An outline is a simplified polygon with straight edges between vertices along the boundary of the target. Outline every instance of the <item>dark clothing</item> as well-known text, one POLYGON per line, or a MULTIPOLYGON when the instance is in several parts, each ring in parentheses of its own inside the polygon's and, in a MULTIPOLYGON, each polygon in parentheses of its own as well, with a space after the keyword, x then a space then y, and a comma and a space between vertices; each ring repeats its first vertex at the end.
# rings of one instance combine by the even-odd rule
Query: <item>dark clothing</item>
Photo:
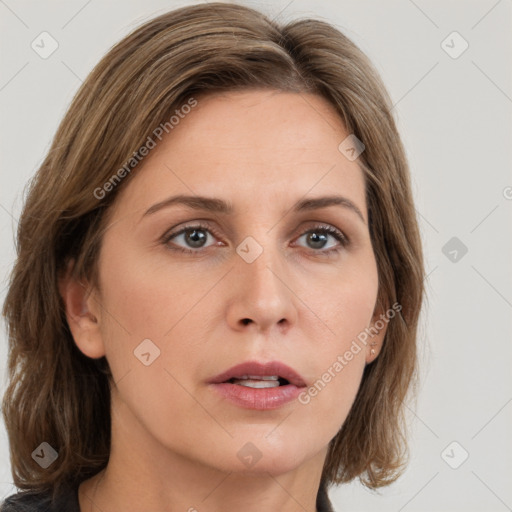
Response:
MULTIPOLYGON (((36 493, 28 491, 21 491, 6 498, 4 502, 0 505, 0 512, 80 512, 78 497, 78 486, 74 487, 67 487, 60 493, 55 502, 51 502, 51 492, 41 493, 36 493)), ((318 512, 334 512, 325 489, 321 486, 318 493, 316 505, 318 512)))
POLYGON ((316 506, 318 512, 335 512, 334 508, 333 508, 331 503, 325 486, 321 484, 317 495, 316 506))
POLYGON ((6 498, 0 508, 0 512, 80 512, 78 497, 78 485, 74 487, 65 486, 54 502, 52 502, 51 491, 41 492, 21 491, 6 498))

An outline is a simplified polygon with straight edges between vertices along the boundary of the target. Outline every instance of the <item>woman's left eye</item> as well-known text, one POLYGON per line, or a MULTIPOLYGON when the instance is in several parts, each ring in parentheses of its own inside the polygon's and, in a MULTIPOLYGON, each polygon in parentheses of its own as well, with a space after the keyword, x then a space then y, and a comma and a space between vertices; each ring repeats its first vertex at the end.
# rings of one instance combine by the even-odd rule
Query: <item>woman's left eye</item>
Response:
POLYGON ((349 242, 347 237, 339 230, 331 226, 319 226, 308 230, 298 238, 306 237, 307 242, 313 244, 313 249, 321 249, 323 253, 330 253, 334 251, 339 251, 347 246, 349 242), (327 241, 329 237, 333 238, 339 242, 339 244, 325 248, 326 241, 327 241))
MULTIPOLYGON (((162 243, 167 246, 172 250, 189 253, 201 253, 201 249, 209 247, 206 243, 208 235, 217 236, 210 226, 198 224, 181 228, 178 232, 167 234, 162 237, 162 243), (189 247, 185 247, 175 244, 182 236, 182 241, 189 247), (172 244, 168 243, 173 240, 172 244)), ((312 228, 304 232, 298 239, 305 237, 306 243, 311 244, 310 248, 323 254, 339 251, 348 245, 349 240, 342 232, 330 225, 320 225, 312 228), (327 242, 329 237, 333 238, 339 242, 338 244, 325 248, 327 242)))

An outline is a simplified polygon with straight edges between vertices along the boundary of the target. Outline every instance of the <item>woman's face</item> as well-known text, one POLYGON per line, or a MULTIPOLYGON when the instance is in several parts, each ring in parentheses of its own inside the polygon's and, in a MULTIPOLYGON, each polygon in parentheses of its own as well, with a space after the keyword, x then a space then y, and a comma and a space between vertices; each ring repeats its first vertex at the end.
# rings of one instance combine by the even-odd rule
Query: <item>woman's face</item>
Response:
MULTIPOLYGON (((355 398, 366 362, 371 361, 370 348, 356 338, 371 325, 378 289, 378 275, 369 233, 363 174, 356 160, 350 160, 337 147, 349 136, 333 108, 319 96, 258 90, 198 98, 198 103, 148 155, 119 195, 104 237, 99 260, 100 291, 88 299, 87 306, 96 318, 96 331, 90 329, 86 342, 76 326, 72 328, 77 345, 90 357, 106 355, 116 384, 112 390, 114 419, 148 457, 173 453, 206 466, 232 471, 269 471, 276 474, 290 470, 317 456, 325 457, 328 443, 340 429, 355 398), (219 385, 208 382, 234 366, 249 361, 262 363, 279 361, 296 371, 307 387, 297 389, 256 388, 251 386, 275 386, 268 380, 219 385), (337 202, 314 202, 326 197, 345 198, 337 202), (188 196, 187 200, 170 202, 174 196, 188 196)), ((384 330, 372 341, 382 341, 384 330)))

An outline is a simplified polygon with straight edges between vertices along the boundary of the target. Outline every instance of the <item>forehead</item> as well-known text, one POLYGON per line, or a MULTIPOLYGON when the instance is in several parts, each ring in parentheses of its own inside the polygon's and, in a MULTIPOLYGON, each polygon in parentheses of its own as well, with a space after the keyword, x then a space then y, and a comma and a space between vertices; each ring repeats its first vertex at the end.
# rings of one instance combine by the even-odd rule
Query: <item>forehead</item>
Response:
POLYGON ((153 201, 161 200, 172 193, 195 194, 207 196, 225 197, 238 208, 255 201, 264 204, 295 200, 300 196, 339 193, 349 197, 364 211, 364 176, 357 161, 350 161, 339 149, 340 143, 349 135, 334 107, 318 95, 262 90, 231 92, 197 97, 197 105, 180 119, 170 132, 162 138, 140 164, 121 197, 122 202, 129 203, 131 208, 143 208, 153 201))

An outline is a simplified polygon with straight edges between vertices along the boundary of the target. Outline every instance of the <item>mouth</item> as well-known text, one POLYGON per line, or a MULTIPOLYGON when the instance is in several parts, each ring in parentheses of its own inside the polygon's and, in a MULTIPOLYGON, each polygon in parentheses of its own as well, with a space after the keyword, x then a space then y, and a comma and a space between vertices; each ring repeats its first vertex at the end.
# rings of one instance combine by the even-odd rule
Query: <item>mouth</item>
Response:
POLYGON ((232 378, 224 382, 232 384, 259 389, 262 388, 273 388, 288 385, 290 384, 288 380, 284 378, 277 376, 258 376, 246 375, 239 378, 232 378))
POLYGON ((235 366, 213 378, 208 382, 216 393, 237 407, 262 411, 267 410, 277 409, 296 399, 306 386, 304 379, 294 370, 288 366, 278 361, 268 362, 269 363, 248 362, 235 366))
POLYGON ((299 373, 292 368, 279 361, 264 362, 248 361, 235 366, 216 376, 208 382, 214 384, 227 383, 256 388, 271 388, 290 385, 298 387, 305 387, 306 383, 299 373))

